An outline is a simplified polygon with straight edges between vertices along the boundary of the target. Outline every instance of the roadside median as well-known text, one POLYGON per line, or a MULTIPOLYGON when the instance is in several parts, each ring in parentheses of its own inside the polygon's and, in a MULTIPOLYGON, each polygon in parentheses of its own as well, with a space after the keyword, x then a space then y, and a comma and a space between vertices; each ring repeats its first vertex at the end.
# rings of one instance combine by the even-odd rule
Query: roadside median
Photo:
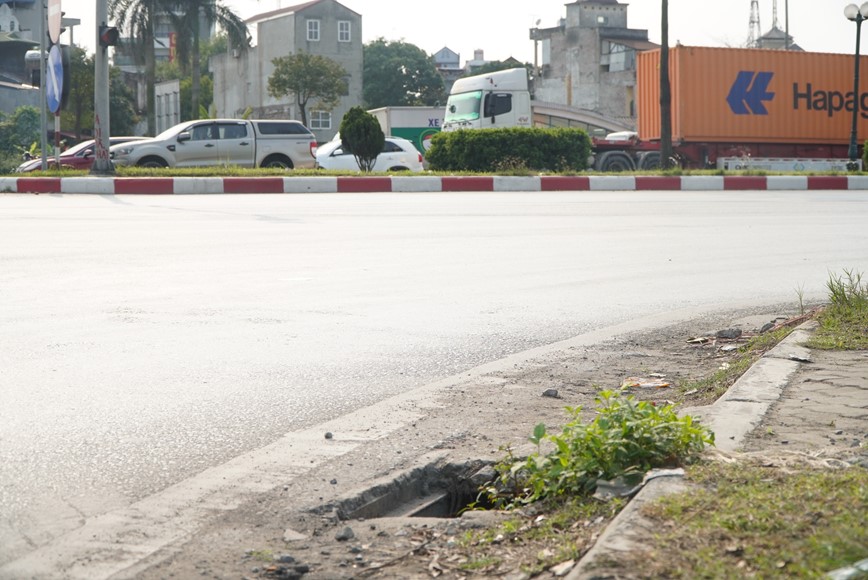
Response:
POLYGON ((0 177, 0 193, 132 195, 250 194, 255 193, 294 194, 320 193, 509 192, 618 191, 782 191, 868 190, 868 175, 700 175, 678 176, 654 175, 595 175, 575 176, 553 175, 525 176, 473 176, 406 175, 362 176, 299 176, 161 177, 99 177, 85 176, 63 177, 0 177))

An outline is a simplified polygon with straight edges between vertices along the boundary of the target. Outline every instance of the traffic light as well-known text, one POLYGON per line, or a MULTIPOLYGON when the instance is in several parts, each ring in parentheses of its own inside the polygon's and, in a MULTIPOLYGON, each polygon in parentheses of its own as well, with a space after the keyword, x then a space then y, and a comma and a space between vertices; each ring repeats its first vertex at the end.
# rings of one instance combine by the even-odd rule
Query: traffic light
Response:
POLYGON ((117 46, 119 39, 119 31, 117 27, 102 25, 99 28, 99 42, 100 46, 104 47, 117 46))

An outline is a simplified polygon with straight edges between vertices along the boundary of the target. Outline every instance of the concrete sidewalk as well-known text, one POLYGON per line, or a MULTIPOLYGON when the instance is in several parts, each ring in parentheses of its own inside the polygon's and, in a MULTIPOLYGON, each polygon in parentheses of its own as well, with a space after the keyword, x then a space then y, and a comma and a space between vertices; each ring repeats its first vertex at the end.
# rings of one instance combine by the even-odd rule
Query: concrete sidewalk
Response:
MULTIPOLYGON (((804 345, 818 326, 815 321, 809 321, 798 328, 754 365, 714 404, 707 407, 684 409, 683 413, 697 417, 715 433, 717 449, 725 452, 786 451, 822 454, 822 450, 831 447, 864 448, 864 461, 868 462, 868 375, 868 351, 821 351, 808 349, 804 345)), ((687 487, 681 477, 662 477, 649 481, 607 528, 592 548, 569 574, 568 580, 626 578, 624 570, 608 571, 600 563, 619 559, 619 554, 632 552, 641 547, 649 533, 653 533, 652 524, 639 514, 643 505, 665 495, 684 491, 687 487)))

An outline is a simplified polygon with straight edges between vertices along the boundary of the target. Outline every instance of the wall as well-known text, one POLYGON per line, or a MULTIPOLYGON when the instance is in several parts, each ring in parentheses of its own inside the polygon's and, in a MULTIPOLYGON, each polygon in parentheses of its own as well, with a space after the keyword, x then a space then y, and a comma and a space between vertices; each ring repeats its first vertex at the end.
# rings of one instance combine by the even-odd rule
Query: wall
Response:
POLYGON ((0 111, 7 114, 13 113, 18 107, 25 106, 30 106, 39 107, 39 90, 34 88, 22 88, 6 83, 0 83, 0 111))
POLYGON ((630 45, 648 43, 647 30, 627 29, 627 5, 589 2, 577 2, 567 5, 567 15, 557 27, 532 31, 532 35, 540 44, 542 59, 541 73, 534 82, 534 96, 536 100, 589 110, 622 122, 635 123, 635 51, 630 45), (613 43, 620 52, 612 53, 613 43))
MULTIPOLYGON (((239 51, 237 55, 229 54, 212 57, 211 64, 215 82, 214 94, 218 117, 238 117, 248 106, 254 109, 253 117, 270 118, 301 119, 298 107, 291 96, 275 98, 268 95, 268 79, 274 71, 273 59, 302 51, 327 57, 337 62, 347 71, 348 93, 331 113, 331 127, 322 129, 311 127, 319 142, 329 141, 338 130, 343 115, 353 106, 362 104, 363 51, 361 16, 332 0, 323 0, 296 12, 289 12, 256 22, 257 45, 251 49, 239 51), (310 18, 320 20, 320 41, 307 41, 307 22, 310 18), (342 20, 351 22, 350 42, 338 42, 338 22, 342 20)), ((308 125, 312 124, 310 118, 316 103, 308 103, 308 125)))
POLYGON ((156 104, 156 130, 158 134, 167 129, 181 122, 180 107, 180 80, 174 80, 156 84, 155 88, 156 104))

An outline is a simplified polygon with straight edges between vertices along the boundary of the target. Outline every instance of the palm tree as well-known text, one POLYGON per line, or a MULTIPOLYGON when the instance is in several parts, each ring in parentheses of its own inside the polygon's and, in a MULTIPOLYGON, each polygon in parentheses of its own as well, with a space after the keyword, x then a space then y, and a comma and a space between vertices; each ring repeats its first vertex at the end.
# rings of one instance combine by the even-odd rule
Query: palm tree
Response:
POLYGON ((231 10, 221 4, 219 0, 183 0, 184 12, 170 12, 173 25, 178 33, 178 42, 177 46, 178 56, 185 70, 187 61, 191 62, 191 74, 192 78, 191 95, 193 116, 199 114, 200 108, 201 60, 200 43, 201 34, 200 23, 202 19, 209 23, 215 23, 227 32, 230 47, 250 47, 252 39, 245 21, 231 10))
POLYGON ((145 67, 146 99, 148 134, 152 136, 156 134, 155 59, 154 43, 155 39, 154 29, 156 14, 166 4, 166 0, 109 0, 108 8, 110 18, 114 20, 116 26, 124 32, 130 43, 133 54, 143 56, 145 67))

